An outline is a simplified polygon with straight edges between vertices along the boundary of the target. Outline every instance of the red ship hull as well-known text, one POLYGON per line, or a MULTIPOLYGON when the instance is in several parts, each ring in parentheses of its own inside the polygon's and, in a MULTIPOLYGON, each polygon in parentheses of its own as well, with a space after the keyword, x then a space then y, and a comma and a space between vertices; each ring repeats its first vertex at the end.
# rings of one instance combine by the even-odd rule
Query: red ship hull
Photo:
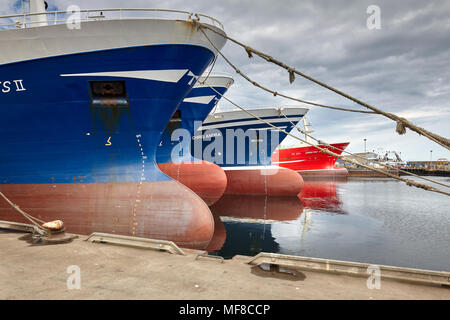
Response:
MULTIPOLYGON (((275 151, 272 158, 273 163, 281 167, 290 169, 300 173, 303 175, 342 175, 346 176, 349 172, 344 168, 338 168, 334 166, 338 158, 322 152, 313 146, 300 147, 281 149, 275 151)), ((337 143, 329 146, 317 145, 322 148, 327 149, 339 155, 341 155, 349 143, 337 143)))
MULTIPOLYGON (((44 221, 62 220, 66 227, 67 232, 77 234, 88 235, 94 232, 102 232, 173 241, 182 247, 201 249, 206 248, 212 238, 214 231, 214 222, 213 217, 208 207, 198 196, 176 181, 157 181, 159 182, 129 183, 93 183, 0 185, 0 191, 4 194, 23 210, 29 214, 44 221)), ((28 223, 19 213, 10 207, 6 201, 0 199, 0 220, 14 221, 28 223)))
POLYGON ((170 163, 159 163, 158 166, 162 172, 186 186, 193 191, 204 200, 207 205, 210 206, 220 199, 224 193, 227 185, 227 177, 223 169, 215 164, 205 161, 194 161, 192 162, 170 163))
POLYGON ((281 196, 295 196, 299 194, 303 186, 304 181, 301 176, 294 171, 288 169, 271 166, 273 167, 267 168, 262 167, 260 168, 249 168, 244 167, 237 169, 230 170, 224 169, 227 177, 227 187, 224 194, 245 195, 258 195, 281 196))

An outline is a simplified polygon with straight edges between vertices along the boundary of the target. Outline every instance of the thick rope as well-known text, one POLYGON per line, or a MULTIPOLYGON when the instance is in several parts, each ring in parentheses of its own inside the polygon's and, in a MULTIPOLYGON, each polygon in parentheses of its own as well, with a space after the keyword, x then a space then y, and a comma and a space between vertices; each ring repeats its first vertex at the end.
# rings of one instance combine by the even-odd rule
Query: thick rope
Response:
POLYGON ((387 176, 406 183, 409 186, 413 186, 422 189, 450 196, 450 193, 441 190, 437 188, 408 179, 403 178, 399 176, 392 174, 382 169, 375 168, 358 162, 350 159, 343 159, 337 154, 328 150, 329 149, 322 148, 314 144, 295 136, 281 128, 280 128, 265 120, 252 113, 244 108, 240 106, 223 95, 211 86, 209 86, 214 92, 238 108, 251 116, 268 125, 279 131, 300 141, 314 147, 322 152, 335 157, 340 158, 344 161, 357 165, 359 165, 370 170, 375 171, 387 176))
POLYGON ((0 191, 0 196, 3 197, 6 202, 14 209, 21 214, 22 214, 22 216, 28 220, 36 227, 33 229, 41 235, 43 235, 47 234, 47 231, 38 223, 39 221, 42 225, 46 222, 34 217, 33 217, 22 210, 21 211, 20 207, 15 204, 11 201, 1 192, 0 191))
MULTIPOLYGON (((203 81, 199 80, 198 83, 205 85, 207 80, 208 80, 217 61, 218 55, 215 55, 214 62, 213 60, 212 66, 209 71, 208 74, 203 81)), ((212 114, 215 114, 217 108, 217 104, 216 104, 212 112, 212 114)))
POLYGON ((355 110, 333 107, 317 104, 286 96, 263 87, 246 76, 229 61, 215 46, 206 34, 203 29, 207 29, 212 31, 244 48, 250 58, 255 54, 259 56, 268 62, 275 64, 287 70, 289 74, 289 79, 291 83, 295 80, 295 74, 299 75, 354 102, 373 111, 365 113, 373 113, 382 115, 396 122, 397 126, 396 131, 401 135, 406 133, 406 128, 426 137, 449 150, 450 150, 450 139, 440 136, 416 125, 404 118, 381 110, 339 90, 301 72, 266 54, 252 48, 234 39, 215 30, 207 25, 197 21, 192 22, 197 25, 208 40, 226 61, 231 66, 243 77, 252 84, 264 90, 288 99, 322 107, 343 111, 360 112, 365 112, 355 110))
POLYGON ((207 75, 203 81, 198 81, 199 83, 204 84, 208 80, 217 61, 218 56, 216 54, 212 63, 212 65, 207 75))
MULTIPOLYGON (((281 109, 280 110, 281 114, 301 133, 317 142, 319 144, 327 146, 352 156, 353 157, 359 159, 363 161, 367 161, 367 159, 361 156, 352 153, 340 148, 333 146, 314 137, 310 135, 306 132, 300 128, 299 128, 285 115, 281 109)), ((445 187, 450 188, 450 185, 425 177, 400 169, 394 167, 388 164, 382 163, 378 163, 389 169, 395 170, 399 172, 419 178, 445 187)), ((342 156, 338 158, 344 161, 342 156)))
POLYGON ((214 48, 222 57, 235 71, 235 72, 239 74, 244 78, 255 86, 265 91, 270 93, 274 96, 278 96, 298 102, 304 103, 310 105, 326 108, 334 110, 352 112, 370 114, 376 114, 375 112, 362 110, 358 110, 345 108, 326 105, 316 103, 309 101, 296 98, 274 91, 263 86, 251 79, 236 67, 214 44, 202 29, 200 29, 211 44, 214 48))

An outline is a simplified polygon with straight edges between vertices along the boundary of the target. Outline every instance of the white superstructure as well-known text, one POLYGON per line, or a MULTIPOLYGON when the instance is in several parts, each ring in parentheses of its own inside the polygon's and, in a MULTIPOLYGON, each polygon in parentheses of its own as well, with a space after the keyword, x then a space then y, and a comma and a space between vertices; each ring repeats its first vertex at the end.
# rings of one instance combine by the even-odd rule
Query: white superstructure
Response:
MULTIPOLYGON (((212 51, 216 50, 202 33, 191 23, 192 19, 200 19, 220 33, 225 34, 221 23, 210 17, 185 11, 162 9, 105 9, 83 10, 77 13, 62 11, 47 12, 41 15, 36 13, 42 12, 42 5, 35 4, 32 9, 36 11, 25 14, 20 14, 0 16, 0 64, 11 63, 27 60, 77 53, 152 45, 177 44, 182 44, 202 46, 212 51), (44 20, 44 16, 48 21, 47 25, 44 20)), ((209 30, 204 31, 219 50, 224 46, 226 39, 220 35, 209 30)))

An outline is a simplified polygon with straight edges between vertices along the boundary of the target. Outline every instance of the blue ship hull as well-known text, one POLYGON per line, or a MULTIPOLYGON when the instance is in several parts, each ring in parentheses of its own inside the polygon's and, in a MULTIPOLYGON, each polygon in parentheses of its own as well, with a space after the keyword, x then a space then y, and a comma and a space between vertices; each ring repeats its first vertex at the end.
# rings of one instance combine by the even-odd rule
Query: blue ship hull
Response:
MULTIPOLYGON (((227 187, 224 194, 271 195, 278 196, 295 196, 300 192, 303 185, 303 179, 294 171, 272 165, 272 154, 281 142, 286 138, 287 134, 274 128, 242 111, 229 111, 210 115, 198 130, 199 134, 193 140, 194 157, 202 156, 204 160, 215 163, 223 168, 227 177, 227 187)), ((286 108, 280 109, 266 108, 262 109, 250 110, 250 112, 289 133, 308 110, 301 108, 286 108)))
POLYGON ((21 79, 25 90, 0 94, 0 171, 2 184, 40 183, 66 183, 77 182, 140 182, 142 174, 142 152, 136 138, 139 134, 143 151, 148 159, 144 177, 146 181, 160 181, 169 179, 157 169, 153 158, 159 138, 170 118, 182 100, 190 92, 193 82, 187 72, 177 83, 120 77, 82 76, 61 76, 61 74, 71 74, 147 70, 187 70, 199 75, 214 56, 210 51, 200 47, 171 45, 121 49, 63 56, 0 66, 2 79, 21 79), (92 103, 89 81, 105 81, 124 80, 129 106, 96 104, 92 103))
MULTIPOLYGON (((202 74, 214 56, 213 52, 201 46, 175 44, 143 46, 73 54, 0 65, 0 190, 24 210, 45 221, 63 219, 68 231, 85 234, 96 231, 172 240, 183 246, 204 247, 212 236, 213 222, 208 207, 183 186, 169 178, 158 169, 155 160, 156 149, 162 133, 174 112, 195 83, 195 76, 202 74)), ((0 220, 24 220, 5 203, 0 203, 0 220)))
MULTIPOLYGON (((207 104, 202 104, 190 102, 182 102, 178 109, 181 115, 179 119, 170 122, 162 134, 160 143, 158 147, 156 155, 157 163, 176 163, 194 161, 200 160, 192 155, 191 144, 191 139, 184 139, 187 137, 194 137, 195 131, 206 118, 216 105, 221 97, 210 88, 193 88, 186 98, 202 96, 216 96, 207 104), (174 131, 178 129, 187 130, 179 135, 174 131)), ((220 87, 213 88, 224 95, 228 88, 220 87)))
POLYGON ((220 98, 228 89, 232 82, 231 78, 220 77, 216 82, 221 82, 214 85, 213 89, 207 86, 194 87, 185 99, 164 131, 162 135, 160 143, 157 150, 157 160, 159 167, 164 173, 182 183, 188 187, 201 197, 208 205, 211 205, 221 198, 224 192, 227 184, 226 176, 222 169, 218 166, 209 162, 199 160, 192 156, 191 149, 191 141, 195 131, 195 127, 198 127, 216 105, 220 98), (218 95, 214 90, 220 93, 218 95))
MULTIPOLYGON (((230 167, 267 166, 272 164, 272 154, 281 142, 286 138, 287 134, 281 131, 274 129, 268 125, 248 115, 244 117, 236 119, 228 119, 221 121, 221 112, 215 115, 218 119, 210 123, 208 120, 204 122, 202 127, 198 129, 202 134, 196 136, 192 144, 195 151, 195 155, 201 157, 207 161, 213 162, 225 168, 230 167)), ((277 121, 274 125, 281 128, 287 132, 289 132, 294 128, 294 124, 304 116, 300 115, 291 116, 287 119, 281 116, 274 116, 260 117, 269 122, 277 121)))

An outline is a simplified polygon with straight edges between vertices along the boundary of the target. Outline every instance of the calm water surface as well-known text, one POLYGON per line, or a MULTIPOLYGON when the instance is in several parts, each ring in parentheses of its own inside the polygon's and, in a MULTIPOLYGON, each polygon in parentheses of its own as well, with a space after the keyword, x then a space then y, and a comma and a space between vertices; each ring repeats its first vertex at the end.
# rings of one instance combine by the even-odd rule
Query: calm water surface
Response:
MULTIPOLYGON (((225 196, 210 209, 215 216, 216 230, 208 251, 226 258, 230 258, 237 254, 253 256, 262 251, 292 255, 323 258, 424 269, 450 271, 450 197, 407 186, 403 183, 392 179, 376 178, 350 178, 346 181, 319 180, 313 181, 305 181, 305 186, 299 198, 280 197, 236 196, 225 196)), ((434 177, 432 178, 450 184, 450 178, 434 177)))

